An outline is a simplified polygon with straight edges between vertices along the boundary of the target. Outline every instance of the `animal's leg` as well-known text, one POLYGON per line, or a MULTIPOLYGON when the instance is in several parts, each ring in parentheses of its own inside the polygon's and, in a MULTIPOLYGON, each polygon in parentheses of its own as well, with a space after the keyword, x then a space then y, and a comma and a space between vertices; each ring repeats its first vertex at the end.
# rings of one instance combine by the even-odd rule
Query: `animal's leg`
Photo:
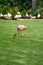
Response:
POLYGON ((20 34, 20 30, 18 30, 18 36, 20 34))

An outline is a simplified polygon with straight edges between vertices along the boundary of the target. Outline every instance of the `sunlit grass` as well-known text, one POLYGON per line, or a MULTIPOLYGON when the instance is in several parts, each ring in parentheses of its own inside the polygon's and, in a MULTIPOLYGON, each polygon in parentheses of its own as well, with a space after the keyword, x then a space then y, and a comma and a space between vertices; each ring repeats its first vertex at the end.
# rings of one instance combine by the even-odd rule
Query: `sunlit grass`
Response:
POLYGON ((0 19, 0 65, 43 65, 43 20, 4 20, 0 19), (22 32, 24 32, 24 35, 22 37, 17 35, 15 39, 13 39, 13 35, 17 32, 17 25, 20 25, 18 24, 22 24, 27 26, 27 30, 22 32))

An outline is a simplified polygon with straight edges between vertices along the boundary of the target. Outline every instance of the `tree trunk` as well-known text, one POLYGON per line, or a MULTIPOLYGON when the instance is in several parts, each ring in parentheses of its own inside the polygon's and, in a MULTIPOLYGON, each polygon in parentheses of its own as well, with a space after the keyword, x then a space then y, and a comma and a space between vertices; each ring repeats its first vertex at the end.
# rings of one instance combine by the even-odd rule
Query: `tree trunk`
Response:
POLYGON ((36 8, 36 0, 32 0, 32 8, 36 8))

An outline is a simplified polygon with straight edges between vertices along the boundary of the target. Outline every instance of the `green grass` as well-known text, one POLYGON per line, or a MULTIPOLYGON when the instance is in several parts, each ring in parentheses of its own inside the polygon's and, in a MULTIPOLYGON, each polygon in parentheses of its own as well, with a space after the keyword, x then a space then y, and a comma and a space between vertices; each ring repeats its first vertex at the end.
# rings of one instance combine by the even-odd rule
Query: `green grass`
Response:
POLYGON ((40 20, 41 19, 37 20, 4 20, 0 19, 0 65, 43 65, 43 20, 42 19, 40 20), (15 39, 12 39, 13 35, 17 32, 17 25, 20 25, 18 24, 23 24, 27 26, 27 30, 25 31, 24 32, 24 36, 22 36, 22 37, 17 35, 15 39))

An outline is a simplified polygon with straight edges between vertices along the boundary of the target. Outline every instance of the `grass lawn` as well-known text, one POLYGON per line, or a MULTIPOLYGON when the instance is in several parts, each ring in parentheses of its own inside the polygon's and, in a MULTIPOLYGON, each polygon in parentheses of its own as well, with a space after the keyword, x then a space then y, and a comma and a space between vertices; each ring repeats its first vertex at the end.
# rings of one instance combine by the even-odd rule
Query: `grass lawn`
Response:
POLYGON ((37 20, 6 20, 0 19, 0 65, 43 65, 43 20, 42 19, 40 20, 41 19, 37 20), (24 32, 24 36, 22 36, 22 37, 17 35, 15 39, 12 39, 13 35, 17 32, 17 28, 16 30, 18 24, 19 25, 20 24, 23 24, 27 26, 27 30, 26 31, 22 31, 24 32))

